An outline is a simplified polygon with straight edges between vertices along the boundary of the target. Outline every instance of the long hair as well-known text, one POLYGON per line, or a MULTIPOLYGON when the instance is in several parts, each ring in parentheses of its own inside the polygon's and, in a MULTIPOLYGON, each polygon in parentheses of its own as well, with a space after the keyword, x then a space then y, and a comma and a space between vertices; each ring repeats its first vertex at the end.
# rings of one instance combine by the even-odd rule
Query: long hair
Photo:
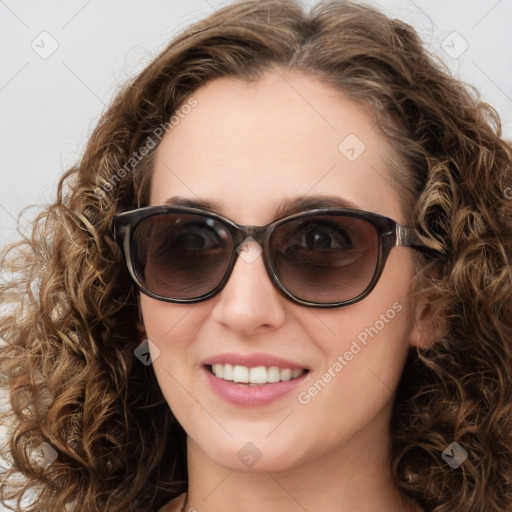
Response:
POLYGON ((171 133, 186 108, 201 108, 190 101, 196 89, 221 76, 254 81, 267 71, 294 70, 331 84, 373 116, 379 129, 394 150, 393 181, 401 192, 408 219, 433 252, 428 258, 417 259, 416 291, 429 290, 429 308, 437 330, 430 349, 422 353, 411 349, 394 402, 390 462, 397 487, 430 512, 500 512, 511 509, 512 497, 512 293, 510 261, 512 257, 512 202, 505 191, 512 190, 512 147, 502 139, 499 115, 456 79, 426 51, 414 29, 369 7, 342 1, 320 2, 307 13, 293 0, 246 0, 227 6, 179 34, 142 72, 122 88, 93 131, 81 159, 60 178, 55 202, 44 208, 33 221, 31 233, 3 251, 0 261, 12 277, 0 285, 1 384, 11 403, 3 419, 8 428, 0 490, 5 507, 31 491, 35 497, 27 511, 154 511, 187 488, 186 436, 164 400, 153 372, 133 355, 141 339, 137 329, 138 293, 117 253, 107 243, 113 215, 118 211, 147 205, 153 158, 163 134, 171 133), (453 469, 441 455, 454 442, 466 451, 468 459, 453 469))

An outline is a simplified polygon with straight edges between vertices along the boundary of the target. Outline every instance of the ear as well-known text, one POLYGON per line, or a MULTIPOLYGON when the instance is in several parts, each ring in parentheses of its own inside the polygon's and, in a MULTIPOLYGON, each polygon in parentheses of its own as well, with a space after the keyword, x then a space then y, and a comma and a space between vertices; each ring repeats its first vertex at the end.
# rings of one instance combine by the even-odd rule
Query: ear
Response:
POLYGON ((429 290, 425 290, 416 295, 413 313, 413 326, 409 338, 409 344, 421 351, 429 349, 432 345, 434 338, 434 320, 432 307, 430 303, 431 293, 429 290))

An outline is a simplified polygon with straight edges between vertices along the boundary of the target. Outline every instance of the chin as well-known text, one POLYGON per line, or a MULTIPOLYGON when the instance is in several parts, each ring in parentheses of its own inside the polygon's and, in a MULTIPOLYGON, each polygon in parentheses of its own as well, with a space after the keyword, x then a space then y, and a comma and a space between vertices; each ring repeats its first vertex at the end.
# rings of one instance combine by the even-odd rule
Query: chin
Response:
POLYGON ((262 473, 286 471, 300 465, 307 454, 300 452, 294 447, 299 446, 305 447, 303 442, 290 443, 290 436, 287 444, 277 439, 271 441, 264 436, 268 436, 268 431, 264 435, 251 437, 246 435, 231 439, 227 442, 221 442, 217 440, 210 442, 206 449, 200 446, 200 448, 214 464, 230 471, 246 473, 262 473))

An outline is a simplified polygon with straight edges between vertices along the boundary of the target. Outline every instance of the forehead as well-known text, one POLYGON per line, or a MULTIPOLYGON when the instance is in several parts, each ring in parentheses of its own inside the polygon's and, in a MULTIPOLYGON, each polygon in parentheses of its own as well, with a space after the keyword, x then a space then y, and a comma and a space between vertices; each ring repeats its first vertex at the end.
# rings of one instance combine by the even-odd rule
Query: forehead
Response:
POLYGON ((360 106, 349 100, 339 91, 315 78, 292 72, 272 71, 254 82, 225 78, 215 80, 191 94, 195 107, 179 110, 172 128, 165 136, 157 150, 151 182, 150 204, 163 204, 171 195, 214 202, 219 206, 218 212, 240 223, 255 224, 272 221, 279 207, 285 202, 313 195, 340 197, 362 209, 373 211, 403 221, 400 199, 387 163, 392 154, 389 146, 380 134, 375 120, 360 106))

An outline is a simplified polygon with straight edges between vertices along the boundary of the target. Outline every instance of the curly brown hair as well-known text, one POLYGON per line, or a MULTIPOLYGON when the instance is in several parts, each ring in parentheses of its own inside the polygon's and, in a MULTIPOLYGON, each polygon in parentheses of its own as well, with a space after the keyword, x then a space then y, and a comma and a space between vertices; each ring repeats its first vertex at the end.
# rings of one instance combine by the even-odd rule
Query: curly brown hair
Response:
POLYGON ((106 243, 115 212, 147 205, 153 157, 158 144, 142 159, 140 150, 198 88, 217 78, 230 76, 254 82, 266 71, 284 69, 308 73, 337 88, 372 114, 397 156, 394 180, 403 189, 404 209, 433 254, 417 260, 416 292, 428 290, 431 315, 438 327, 431 348, 422 353, 411 349, 396 396, 392 425, 392 468, 397 487, 430 512, 502 512, 512 507, 512 203, 504 192, 512 187, 512 146, 502 139, 499 115, 427 53, 414 29, 367 6, 338 1, 322 2, 307 13, 293 0, 245 0, 226 7, 182 32, 136 77, 122 88, 90 137, 82 159, 61 177, 55 202, 44 209, 33 222, 31 234, 2 251, 2 266, 14 276, 0 285, 0 299, 5 309, 0 319, 1 384, 11 401, 3 420, 9 426, 8 443, 2 453, 8 463, 2 473, 0 502, 18 509, 26 490, 36 493, 27 511, 154 511, 187 489, 186 436, 163 398, 151 366, 141 365, 133 353, 141 339, 137 330, 139 295, 118 254, 106 243), (453 470, 440 455, 454 441, 466 449, 469 459, 453 470), (58 458, 45 468, 34 462, 34 450, 46 442, 58 458))

